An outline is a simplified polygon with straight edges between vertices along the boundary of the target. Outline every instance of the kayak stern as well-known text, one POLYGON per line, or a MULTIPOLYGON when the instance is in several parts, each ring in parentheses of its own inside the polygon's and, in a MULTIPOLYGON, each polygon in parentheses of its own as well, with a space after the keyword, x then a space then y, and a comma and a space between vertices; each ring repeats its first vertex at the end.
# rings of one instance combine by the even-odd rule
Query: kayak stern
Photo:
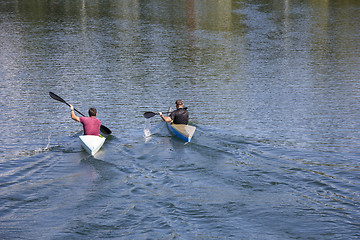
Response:
POLYGON ((168 128, 169 130, 173 135, 186 142, 190 142, 194 133, 195 133, 196 127, 189 125, 181 124, 177 124, 167 123, 168 128))
POLYGON ((89 135, 83 135, 78 137, 80 138, 82 147, 91 155, 94 156, 100 149, 106 140, 107 139, 101 136, 89 135))

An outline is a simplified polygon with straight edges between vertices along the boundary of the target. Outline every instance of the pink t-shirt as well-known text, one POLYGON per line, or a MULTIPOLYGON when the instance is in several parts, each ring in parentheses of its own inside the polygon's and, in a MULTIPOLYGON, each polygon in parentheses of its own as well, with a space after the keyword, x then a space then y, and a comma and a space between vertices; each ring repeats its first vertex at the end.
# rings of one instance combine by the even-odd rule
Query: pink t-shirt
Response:
POLYGON ((98 119, 94 117, 80 117, 80 121, 83 125, 84 133, 84 135, 94 135, 98 136, 100 131, 101 121, 98 119))

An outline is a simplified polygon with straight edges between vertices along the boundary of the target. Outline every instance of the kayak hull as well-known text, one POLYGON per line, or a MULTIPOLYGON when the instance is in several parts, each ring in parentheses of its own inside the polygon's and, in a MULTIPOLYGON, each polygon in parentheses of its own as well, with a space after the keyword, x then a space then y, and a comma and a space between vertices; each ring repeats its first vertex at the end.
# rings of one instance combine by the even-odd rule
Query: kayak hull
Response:
POLYGON ((167 123, 168 128, 171 133, 175 136, 183 141, 188 142, 190 142, 194 133, 195 133, 196 127, 189 125, 181 124, 177 124, 167 123))
MULTIPOLYGON (((183 141, 188 142, 190 142, 195 132, 196 128, 196 127, 190 125, 184 124, 175 124, 167 122, 167 126, 169 131, 175 136, 183 141)), ((172 112, 172 108, 170 106, 168 110, 169 113, 172 112)), ((168 115, 169 117, 169 114, 168 115)))
POLYGON ((81 143, 82 146, 90 155, 94 156, 100 149, 104 143, 106 138, 102 137, 103 136, 87 135, 81 135, 83 136, 79 136, 81 143))

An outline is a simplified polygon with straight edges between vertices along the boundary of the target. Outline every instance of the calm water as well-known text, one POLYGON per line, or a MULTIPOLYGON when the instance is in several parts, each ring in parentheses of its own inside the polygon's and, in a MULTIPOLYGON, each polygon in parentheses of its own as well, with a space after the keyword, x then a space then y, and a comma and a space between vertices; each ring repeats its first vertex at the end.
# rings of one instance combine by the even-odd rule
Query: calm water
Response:
POLYGON ((176 1, 92 0, 34 1, 0 0, 0 101, 2 137, 0 151, 0 239, 7 239, 277 239, 359 239, 360 233, 360 6, 359 1, 294 1, 288 0, 274 1, 186 0, 176 1), (48 97, 48 91, 54 92, 85 114, 89 107, 97 107, 102 123, 113 131, 97 156, 91 157, 81 148, 78 137, 81 133, 81 125, 71 120, 69 107, 48 97), (191 124, 197 127, 192 143, 186 144, 172 137, 158 116, 146 122, 142 114, 146 111, 166 111, 178 99, 183 99, 190 112, 191 124), (151 137, 144 137, 144 128, 150 124, 151 137))

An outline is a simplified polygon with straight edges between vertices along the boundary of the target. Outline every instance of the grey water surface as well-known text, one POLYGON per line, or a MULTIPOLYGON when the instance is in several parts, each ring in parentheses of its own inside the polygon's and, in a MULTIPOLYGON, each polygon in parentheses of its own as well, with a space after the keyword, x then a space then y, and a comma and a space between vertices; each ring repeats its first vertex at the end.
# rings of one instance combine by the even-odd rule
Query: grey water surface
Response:
POLYGON ((184 0, 175 1, 155 0, 0 0, 0 129, 3 135, 0 142, 0 239, 272 239, 360 239, 360 1, 282 0, 278 1, 184 0), (98 108, 98 118, 113 131, 96 157, 91 157, 81 148, 78 137, 82 132, 82 126, 71 119, 69 106, 48 97, 51 90, 85 114, 90 106, 98 108), (190 123, 197 127, 193 140, 188 145, 171 136, 158 115, 146 121, 142 114, 147 111, 166 111, 178 99, 182 99, 190 111, 190 123))

